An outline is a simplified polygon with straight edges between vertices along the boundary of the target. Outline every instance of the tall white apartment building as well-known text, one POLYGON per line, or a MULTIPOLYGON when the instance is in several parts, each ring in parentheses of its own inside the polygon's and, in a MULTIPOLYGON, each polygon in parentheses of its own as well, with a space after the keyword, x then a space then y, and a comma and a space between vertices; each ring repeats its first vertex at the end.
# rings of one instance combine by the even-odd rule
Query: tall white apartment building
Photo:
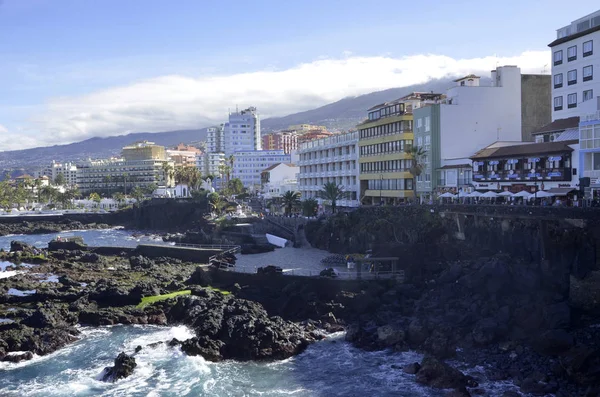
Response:
POLYGON ((255 107, 251 107, 242 111, 238 111, 229 114, 229 121, 224 124, 223 134, 224 150, 226 156, 242 151, 250 151, 261 150, 261 143, 260 120, 259 115, 255 107))
MULTIPOLYGON (((349 198, 338 202, 337 206, 348 207, 355 207, 360 205, 359 198, 360 191, 358 157, 358 151, 359 133, 356 131, 307 142, 301 144, 298 151, 300 171, 298 175, 298 189, 301 193, 303 199, 312 198, 317 198, 317 192, 321 190, 324 184, 330 182, 343 186, 344 190, 349 192, 349 198)), ((317 200, 322 203, 321 199, 317 200)))
POLYGON ((50 165, 39 170, 34 172, 34 177, 39 178, 43 176, 47 176, 52 183, 58 175, 58 174, 62 174, 68 186, 75 186, 77 183, 77 174, 78 170, 76 164, 68 162, 66 163, 60 163, 53 160, 50 165))
POLYGON ((581 110, 583 103, 590 101, 600 101, 600 10, 574 21, 570 24, 557 30, 557 35, 555 40, 549 44, 552 52, 552 120, 563 119, 576 116, 582 116, 588 112, 581 110))
POLYGON ((273 165, 280 163, 291 163, 291 155, 285 154, 283 150, 250 150, 248 151, 234 152, 233 173, 233 178, 239 178, 245 187, 256 192, 261 190, 261 175, 262 171, 273 165))
POLYGON ((210 175, 214 177, 220 176, 220 166, 226 164, 224 153, 215 152, 217 153, 208 152, 208 153, 199 154, 196 158, 196 165, 203 177, 210 175))
POLYGON ((211 127, 207 129, 207 151, 213 153, 217 153, 224 152, 224 125, 219 126, 211 127))

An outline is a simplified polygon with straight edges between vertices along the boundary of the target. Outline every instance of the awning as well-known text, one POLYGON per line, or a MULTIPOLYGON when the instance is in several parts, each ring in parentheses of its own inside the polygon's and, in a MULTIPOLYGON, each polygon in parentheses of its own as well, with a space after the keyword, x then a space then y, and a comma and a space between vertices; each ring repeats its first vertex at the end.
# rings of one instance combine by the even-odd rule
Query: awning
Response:
POLYGON ((577 189, 570 187, 566 187, 564 188, 551 188, 547 190, 548 193, 552 193, 555 196, 565 196, 570 193, 577 190, 577 189))

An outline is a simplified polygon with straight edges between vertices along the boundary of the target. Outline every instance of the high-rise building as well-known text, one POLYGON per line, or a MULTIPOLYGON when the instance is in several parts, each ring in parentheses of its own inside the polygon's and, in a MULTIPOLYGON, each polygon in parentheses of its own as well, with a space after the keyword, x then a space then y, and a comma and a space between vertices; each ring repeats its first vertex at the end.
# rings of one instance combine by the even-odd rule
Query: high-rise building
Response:
POLYGON ((196 160, 196 165, 200 172, 203 177, 211 176, 214 178, 220 177, 220 167, 226 164, 225 157, 224 153, 214 153, 209 152, 197 155, 196 160))
POLYGON ((223 136, 224 132, 224 127, 222 123, 220 126, 211 127, 207 129, 207 151, 211 153, 224 153, 224 140, 223 136))
POLYGON ((598 102, 600 102, 600 9, 598 11, 576 20, 557 30, 556 39, 549 44, 552 52, 552 120, 563 119, 586 114, 588 110, 582 111, 581 107, 586 102, 595 101, 594 107, 598 108, 598 102))
POLYGON ((251 107, 242 111, 238 111, 229 114, 229 121, 224 124, 223 134, 224 148, 225 155, 228 156, 240 151, 250 151, 261 150, 261 143, 260 120, 259 115, 255 107, 251 107))

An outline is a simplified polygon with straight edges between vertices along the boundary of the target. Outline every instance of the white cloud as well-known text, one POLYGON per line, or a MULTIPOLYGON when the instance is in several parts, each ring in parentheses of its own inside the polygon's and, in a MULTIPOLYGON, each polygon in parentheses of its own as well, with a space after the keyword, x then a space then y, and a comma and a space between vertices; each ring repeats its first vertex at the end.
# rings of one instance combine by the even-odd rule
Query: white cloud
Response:
POLYGON ((40 146, 41 143, 33 137, 25 135, 22 133, 11 133, 7 128, 0 124, 0 151, 5 150, 15 150, 32 147, 40 146))
MULTIPOLYGON (((549 51, 531 51, 512 57, 489 57, 469 59, 456 59, 446 56, 427 54, 396 58, 386 56, 376 57, 361 57, 348 54, 339 59, 321 59, 285 70, 270 70, 224 76, 212 76, 196 78, 172 75, 137 82, 126 86, 110 88, 78 97, 53 98, 45 105, 41 114, 32 117, 30 128, 39 130, 38 145, 74 142, 94 136, 108 136, 140 131, 151 132, 190 128, 198 128, 221 122, 226 118, 228 108, 256 106, 263 117, 280 116, 321 106, 348 96, 353 96, 384 89, 422 83, 431 79, 479 72, 486 76, 497 65, 517 65, 526 73, 539 73, 549 61, 549 51)), ((0 148, 7 149, 3 141, 0 148)), ((24 147, 31 142, 22 142, 24 147)))

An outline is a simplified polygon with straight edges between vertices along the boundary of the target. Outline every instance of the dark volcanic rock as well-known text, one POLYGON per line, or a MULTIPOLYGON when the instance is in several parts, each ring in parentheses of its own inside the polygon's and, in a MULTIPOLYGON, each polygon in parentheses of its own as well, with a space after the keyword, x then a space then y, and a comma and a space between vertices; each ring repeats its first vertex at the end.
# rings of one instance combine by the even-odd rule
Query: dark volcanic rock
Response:
POLYGON ((175 304, 166 309, 167 316, 170 322, 184 323, 194 329, 196 337, 182 343, 182 350, 191 354, 198 354, 211 361, 217 361, 225 359, 248 360, 275 359, 285 359, 303 351, 313 339, 299 326, 293 323, 285 321, 279 317, 270 317, 261 305, 255 302, 224 296, 220 294, 205 290, 204 296, 193 296, 179 297, 175 304))
POLYGON ((125 378, 133 374, 134 369, 136 368, 137 364, 134 358, 128 355, 123 352, 121 352, 115 360, 115 365, 112 367, 106 367, 102 379, 103 381, 107 381, 114 382, 120 379, 125 378))
POLYGON ((412 374, 413 375, 418 373, 421 367, 422 366, 418 363, 407 364, 403 369, 403 373, 404 372, 408 374, 412 374))
POLYGON ((1 361, 16 363, 23 361, 29 360, 33 358, 33 353, 29 351, 17 354, 6 355, 8 356, 3 357, 1 361))
POLYGON ((33 253, 34 251, 34 247, 24 242, 14 240, 10 242, 10 251, 13 252, 22 252, 33 253))
POLYGON ((467 380, 464 374, 458 370, 435 358, 427 356, 422 360, 421 367, 417 373, 416 378, 417 382, 434 388, 447 389, 451 388, 454 389, 464 388, 467 384, 467 380))

